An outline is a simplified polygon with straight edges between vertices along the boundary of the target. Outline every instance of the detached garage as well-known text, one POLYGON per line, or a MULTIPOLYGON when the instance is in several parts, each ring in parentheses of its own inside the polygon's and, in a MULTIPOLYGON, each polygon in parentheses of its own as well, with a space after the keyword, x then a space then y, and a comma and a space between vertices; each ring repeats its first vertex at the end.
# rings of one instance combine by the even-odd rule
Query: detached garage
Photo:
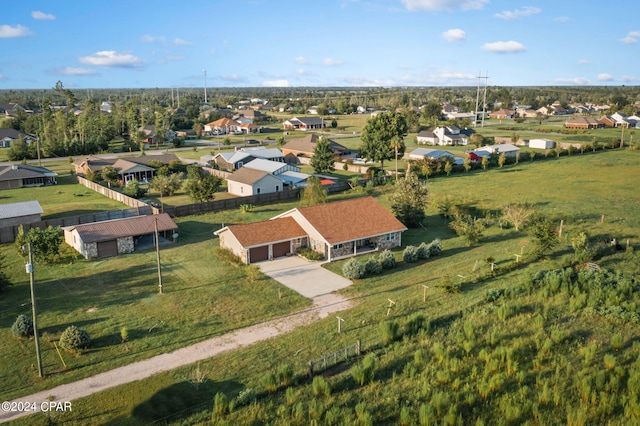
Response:
POLYGON ((119 254, 130 253, 140 248, 155 247, 155 228, 157 219, 158 236, 162 239, 171 240, 172 235, 176 232, 178 227, 167 213, 157 215, 141 216, 98 222, 66 227, 63 228, 64 232, 65 242, 74 248, 87 259, 112 257, 119 254))
POLYGON ((249 264, 290 255, 295 252, 297 248, 309 245, 307 234, 294 219, 287 217, 246 224, 231 225, 214 232, 220 239, 220 247, 228 249, 241 259, 244 263, 249 264))

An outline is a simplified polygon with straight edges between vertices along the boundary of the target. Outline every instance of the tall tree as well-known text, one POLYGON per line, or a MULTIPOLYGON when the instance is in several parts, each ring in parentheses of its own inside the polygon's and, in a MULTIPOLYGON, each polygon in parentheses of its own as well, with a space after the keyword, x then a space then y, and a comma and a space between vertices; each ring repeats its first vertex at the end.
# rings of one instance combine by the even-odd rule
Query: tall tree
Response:
POLYGON ((190 198, 198 202, 212 201, 215 197, 215 195, 222 183, 222 179, 217 176, 211 175, 205 172, 199 167, 191 165, 187 167, 187 175, 188 177, 185 185, 185 189, 190 198))
POLYGON ((396 188, 391 197, 392 206, 392 210, 395 216, 404 224, 408 227, 413 228, 418 227, 425 218, 425 209, 428 203, 428 189, 418 181, 417 177, 414 173, 409 173, 397 183, 396 188))
POLYGON ((319 178, 315 176, 313 176, 307 179, 307 186, 303 189, 301 199, 301 205, 308 206, 325 203, 326 202, 327 192, 326 188, 323 187, 319 178))
POLYGON ((407 131, 407 125, 406 120, 402 114, 393 112, 386 112, 377 115, 369 119, 363 129, 361 137, 363 143, 360 148, 360 155, 367 160, 371 160, 376 162, 380 162, 382 168, 384 168, 384 161, 393 159, 399 155, 404 153, 404 144, 399 145, 399 141, 402 141, 407 131), (398 143, 398 148, 394 148, 392 144, 393 140, 398 143))
POLYGON ((334 154, 330 146, 328 139, 320 137, 314 148, 313 155, 311 158, 310 163, 313 168, 315 173, 319 174, 322 173, 326 173, 334 170, 334 162, 333 158, 334 154))

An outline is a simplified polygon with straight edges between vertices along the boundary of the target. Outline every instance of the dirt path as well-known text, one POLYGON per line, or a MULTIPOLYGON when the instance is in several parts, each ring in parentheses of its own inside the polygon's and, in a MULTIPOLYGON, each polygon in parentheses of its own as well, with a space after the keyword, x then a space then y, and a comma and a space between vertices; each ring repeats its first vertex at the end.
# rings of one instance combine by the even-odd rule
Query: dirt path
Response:
MULTIPOLYGON (((43 403, 48 404, 49 401, 68 402, 90 395, 115 386, 143 379, 158 373, 170 370, 218 355, 242 347, 286 333, 298 327, 312 323, 333 313, 347 309, 352 302, 334 294, 326 294, 312 298, 314 307, 260 323, 183 348, 112 370, 84 379, 13 400, 18 408, 23 403, 33 403, 39 412, 43 403)), ((5 407, 6 403, 2 403, 3 407, 0 411, 0 423, 8 421, 31 414, 33 411, 20 412, 16 411, 6 411, 5 407)))

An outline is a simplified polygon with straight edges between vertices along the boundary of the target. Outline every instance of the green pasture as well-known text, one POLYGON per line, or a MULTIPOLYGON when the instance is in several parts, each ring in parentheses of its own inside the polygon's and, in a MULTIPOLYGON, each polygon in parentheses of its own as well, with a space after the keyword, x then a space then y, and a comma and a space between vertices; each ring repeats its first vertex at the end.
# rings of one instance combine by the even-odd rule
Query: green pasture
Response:
MULTIPOLYGON (((536 272, 563 267, 572 255, 571 236, 580 231, 588 231, 595 245, 603 238, 629 239, 633 250, 613 252, 595 260, 600 266, 632 276, 640 274, 639 258, 640 200, 634 193, 640 167, 640 154, 629 151, 609 151, 429 179, 431 201, 424 229, 409 230, 402 235, 403 245, 441 238, 444 251, 440 256, 412 264, 402 263, 402 251, 396 251, 397 268, 357 281, 342 293, 353 298, 355 306, 339 315, 344 319, 341 335, 336 332, 337 318, 330 317, 282 336, 192 365, 74 401, 74 411, 52 419, 70 424, 146 424, 170 416, 175 424, 213 423, 228 424, 308 424, 312 420, 329 424, 332 417, 351 424, 371 417, 375 424, 418 424, 421 418, 428 423, 469 423, 504 418, 506 424, 589 424, 588 420, 634 424, 633 380, 638 370, 637 324, 584 311, 580 292, 553 292, 529 285, 536 272), (535 262, 529 260, 491 276, 488 258, 504 269, 514 261, 514 254, 529 253, 533 242, 527 233, 500 226, 499 209, 512 202, 528 202, 564 225, 563 238, 548 259, 535 262), (376 357, 374 382, 360 387, 351 376, 360 357, 323 373, 332 388, 331 396, 319 395, 306 377, 307 363, 358 341, 376 357), (448 196, 487 213, 490 225, 478 245, 469 247, 449 229, 445 220, 437 214, 436 200, 448 196), (256 390, 258 402, 219 416, 212 415, 213 396, 220 391, 233 400, 245 387, 256 390), (263 380, 268 373, 277 373, 283 363, 293 367, 295 380, 273 393, 267 391, 263 380), (381 321, 396 321, 404 338, 387 346, 381 344, 381 321), (202 383, 192 380, 197 370, 207 373, 202 383), (459 283, 459 292, 446 292, 443 286, 459 283), (407 332, 422 317, 420 330, 407 332), (396 303, 388 312, 389 300, 396 303), (494 299, 488 294, 505 294, 494 299)), ((251 221, 272 216, 295 204, 283 203, 243 215, 233 211, 182 219, 181 236, 203 240, 189 246, 189 252, 216 245, 207 240, 213 223, 224 221, 251 221), (191 227, 183 226, 192 221, 202 224, 191 227)), ((118 309, 131 304, 147 314, 147 304, 160 303, 172 296, 154 296, 153 267, 148 265, 144 298, 123 297, 118 309)), ((117 339, 119 324, 106 319, 102 326, 90 324, 92 331, 110 327, 113 351, 123 350, 117 339)), ((102 319, 100 305, 91 301, 106 300, 107 288, 97 288, 82 307, 99 306, 92 314, 102 319)), ((388 207, 391 187, 377 187, 374 196, 388 207)), ((72 361, 91 367, 94 353, 109 350, 101 347, 72 361)), ((193 309, 206 304, 207 298, 190 302, 187 294, 179 300, 193 309)), ((34 380, 33 364, 22 366, 23 381, 34 380)), ((149 337, 142 337, 153 320, 147 320, 133 345, 142 345, 149 337)), ((39 415, 15 424, 44 424, 48 419, 39 415)), ((179 311, 188 317, 175 327, 195 325, 188 311, 179 311)), ((23 394, 43 385, 37 383, 7 395, 23 394)), ((331 263, 327 268, 340 274, 344 261, 331 263)), ((31 342, 19 343, 25 355, 33 351, 31 342)), ((86 268, 115 261, 81 262, 86 268)), ((625 302, 636 303, 636 292, 628 294, 625 302)), ((122 284, 121 290, 132 293, 130 285, 122 284)), ((62 323, 60 311, 51 322, 62 323)), ((181 264, 181 270, 200 271, 181 264)), ((264 279, 254 289, 271 283, 264 279)))

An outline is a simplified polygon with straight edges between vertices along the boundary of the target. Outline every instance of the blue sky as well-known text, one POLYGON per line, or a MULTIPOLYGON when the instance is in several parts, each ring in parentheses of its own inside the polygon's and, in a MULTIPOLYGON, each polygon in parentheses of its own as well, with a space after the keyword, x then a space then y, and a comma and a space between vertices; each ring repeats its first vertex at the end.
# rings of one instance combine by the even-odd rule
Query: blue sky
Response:
POLYGON ((479 75, 488 75, 490 86, 571 85, 636 85, 640 83, 640 22, 636 15, 637 1, 621 0, 609 5, 597 1, 399 0, 258 0, 120 1, 37 0, 4 2, 0 16, 0 89, 52 88, 59 79, 69 88, 200 87, 204 85, 203 69, 207 71, 207 87, 328 86, 476 86, 479 75))

